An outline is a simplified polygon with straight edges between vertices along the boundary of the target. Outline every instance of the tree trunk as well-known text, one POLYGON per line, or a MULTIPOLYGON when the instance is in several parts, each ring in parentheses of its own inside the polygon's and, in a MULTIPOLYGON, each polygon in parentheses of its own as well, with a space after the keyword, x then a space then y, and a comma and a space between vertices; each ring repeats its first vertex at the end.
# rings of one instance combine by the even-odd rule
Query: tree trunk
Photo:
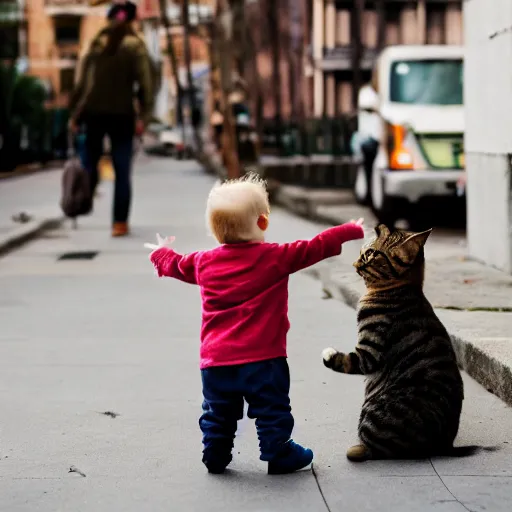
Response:
POLYGON ((174 76, 176 87, 176 99, 177 107, 176 109, 177 125, 181 119, 183 124, 182 97, 182 91, 179 79, 178 62, 170 30, 171 26, 167 13, 167 0, 159 0, 160 13, 162 25, 164 26, 166 34, 166 48, 170 61, 172 72, 174 76))
POLYGON ((384 0, 376 0, 375 4, 376 6, 378 25, 377 46, 379 51, 382 51, 385 45, 386 35, 386 9, 384 4, 384 0))
POLYGON ((262 86, 259 74, 257 57, 259 49, 254 38, 254 33, 251 27, 255 26, 259 28, 261 20, 261 16, 253 16, 248 23, 248 28, 246 32, 246 42, 247 46, 246 51, 246 61, 251 63, 252 68, 250 73, 254 100, 254 113, 255 126, 258 138, 258 145, 261 145, 263 134, 263 103, 262 86))
POLYGON ((245 0, 230 0, 232 13, 233 39, 233 54, 235 69, 240 77, 244 77, 244 72, 247 54, 247 43, 245 8, 245 0))
POLYGON ((192 73, 191 64, 190 37, 189 5, 189 0, 183 0, 182 11, 182 21, 184 33, 184 55, 187 75, 189 103, 190 109, 191 119, 194 137, 198 154, 202 153, 202 139, 196 121, 197 106, 195 90, 192 73))
POLYGON ((289 30, 290 50, 290 94, 292 109, 292 119, 300 125, 304 119, 304 86, 303 82, 304 72, 304 33, 303 29, 304 21, 304 7, 303 2, 298 2, 295 0, 288 0, 288 8, 290 12, 290 26, 289 30))
POLYGON ((281 92, 282 88, 280 69, 280 42, 279 17, 279 0, 266 0, 267 10, 267 19, 272 55, 273 73, 272 71, 274 96, 275 120, 276 140, 278 152, 281 148, 282 113, 281 115, 282 96, 281 92))
POLYGON ((354 109, 357 109, 359 91, 362 85, 361 63, 363 50, 361 29, 363 12, 364 12, 365 0, 355 0, 353 14, 352 18, 353 22, 352 26, 353 54, 352 64, 353 74, 352 105, 354 109))
POLYGON ((215 22, 216 26, 215 31, 217 38, 217 46, 220 69, 222 105, 223 115, 222 150, 224 163, 227 169, 228 179, 235 179, 239 177, 241 173, 237 147, 236 129, 233 114, 232 107, 229 101, 229 96, 233 89, 232 75, 234 66, 233 55, 233 14, 228 0, 218 0, 215 22))

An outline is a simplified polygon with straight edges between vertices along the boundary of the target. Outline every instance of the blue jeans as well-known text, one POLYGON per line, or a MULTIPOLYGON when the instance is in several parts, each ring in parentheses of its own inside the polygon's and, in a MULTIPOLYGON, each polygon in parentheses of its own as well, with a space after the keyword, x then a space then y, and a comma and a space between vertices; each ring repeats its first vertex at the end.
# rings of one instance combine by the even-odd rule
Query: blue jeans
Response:
POLYGON ((89 169, 87 154, 86 141, 86 137, 85 133, 80 132, 76 137, 74 142, 75 146, 75 150, 78 157, 84 169, 89 169))
POLYGON ((255 420, 262 461, 270 461, 280 454, 286 442, 290 439, 294 424, 289 398, 290 376, 286 358, 278 358, 258 362, 232 366, 212 367, 201 370, 203 389, 203 412, 199 424, 203 434, 204 460, 219 458, 231 453, 238 422, 243 417, 244 399, 248 404, 248 417, 255 420))
POLYGON ((133 116, 117 115, 101 115, 88 115, 85 120, 86 134, 86 152, 87 168, 90 173, 92 191, 94 192, 99 180, 98 164, 103 154, 103 144, 105 136, 109 136, 111 148, 111 154, 115 175, 114 197, 113 204, 113 222, 127 222, 131 204, 131 170, 133 154, 133 144, 135 120, 133 116))

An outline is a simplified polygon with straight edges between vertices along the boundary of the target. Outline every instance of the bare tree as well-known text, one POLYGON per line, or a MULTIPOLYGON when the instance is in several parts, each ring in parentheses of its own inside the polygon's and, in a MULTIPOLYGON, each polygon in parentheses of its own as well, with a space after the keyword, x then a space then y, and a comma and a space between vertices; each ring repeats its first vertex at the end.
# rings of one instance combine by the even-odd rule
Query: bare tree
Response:
POLYGON ((171 32, 171 24, 168 17, 167 8, 167 0, 159 0, 160 13, 161 21, 166 33, 166 51, 169 57, 172 71, 175 81, 176 87, 177 117, 183 124, 183 93, 179 79, 179 70, 178 63, 171 32))
POLYGON ((257 56, 260 49, 261 49, 256 40, 256 31, 261 30, 261 23, 262 19, 261 6, 260 2, 257 0, 252 2, 251 8, 247 10, 247 19, 245 35, 245 62, 250 64, 250 68, 245 70, 249 74, 252 94, 251 95, 254 100, 254 116, 258 140, 261 141, 263 136, 263 92, 261 80, 259 73, 257 56))
POLYGON ((202 153, 202 139, 196 122, 197 106, 195 89, 192 72, 191 65, 190 35, 189 4, 189 0, 183 0, 182 7, 182 14, 184 54, 187 77, 188 87, 189 106, 190 106, 192 125, 196 147, 198 153, 202 153))
POLYGON ((229 100, 230 95, 233 90, 233 79, 234 61, 233 46, 235 42, 233 39, 233 4, 237 2, 243 2, 243 0, 219 0, 217 4, 217 9, 215 19, 215 33, 216 41, 215 48, 218 53, 218 58, 220 73, 221 90, 223 117, 222 150, 224 163, 227 169, 228 179, 234 179, 239 177, 241 173, 238 155, 235 121, 233 117, 233 110, 229 100))
POLYGON ((363 55, 363 49, 361 29, 362 20, 365 4, 365 0, 355 0, 354 9, 352 19, 352 38, 354 46, 352 58, 353 78, 352 101, 353 108, 357 108, 359 89, 361 88, 362 84, 361 62, 363 55))
POLYGON ((275 126, 277 137, 277 147, 279 151, 281 147, 281 139, 282 117, 281 113, 282 99, 282 86, 280 68, 281 48, 279 16, 279 0, 266 0, 266 9, 267 19, 272 55, 273 73, 272 71, 273 81, 274 102, 275 114, 275 126))

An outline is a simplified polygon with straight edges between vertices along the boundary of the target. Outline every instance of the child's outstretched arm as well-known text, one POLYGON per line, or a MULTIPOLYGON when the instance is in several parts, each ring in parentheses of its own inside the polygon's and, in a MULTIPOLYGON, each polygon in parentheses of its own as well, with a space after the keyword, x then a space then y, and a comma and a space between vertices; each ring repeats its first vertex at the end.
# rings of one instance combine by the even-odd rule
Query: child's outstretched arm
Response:
POLYGON ((149 257, 154 266, 159 277, 171 277, 190 284, 197 284, 197 272, 196 274, 198 252, 185 255, 180 255, 168 246, 174 241, 174 237, 163 238, 157 233, 157 245, 153 244, 143 244, 148 248, 153 249, 149 257))
POLYGON ((324 231, 309 241, 298 241, 286 244, 280 245, 280 257, 285 267, 286 273, 293 273, 315 264, 323 260, 340 254, 342 244, 348 241, 364 238, 363 223, 363 219, 359 219, 358 221, 354 221, 330 228, 324 231))

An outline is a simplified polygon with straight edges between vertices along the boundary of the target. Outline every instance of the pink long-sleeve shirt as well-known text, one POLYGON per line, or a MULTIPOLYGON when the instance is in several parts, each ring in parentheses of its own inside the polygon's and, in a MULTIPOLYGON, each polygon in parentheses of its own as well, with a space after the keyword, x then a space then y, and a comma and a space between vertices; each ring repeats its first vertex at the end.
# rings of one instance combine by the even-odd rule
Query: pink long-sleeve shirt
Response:
POLYGON ((286 339, 290 324, 288 318, 288 281, 289 275, 325 259, 341 254, 341 243, 364 237, 363 229, 353 222, 325 230, 311 240, 282 244, 254 242, 222 245, 214 249, 182 255, 169 248, 159 248, 149 255, 159 277, 165 276, 200 286, 202 301, 202 317, 200 359, 200 367, 234 365, 287 356, 286 339))

